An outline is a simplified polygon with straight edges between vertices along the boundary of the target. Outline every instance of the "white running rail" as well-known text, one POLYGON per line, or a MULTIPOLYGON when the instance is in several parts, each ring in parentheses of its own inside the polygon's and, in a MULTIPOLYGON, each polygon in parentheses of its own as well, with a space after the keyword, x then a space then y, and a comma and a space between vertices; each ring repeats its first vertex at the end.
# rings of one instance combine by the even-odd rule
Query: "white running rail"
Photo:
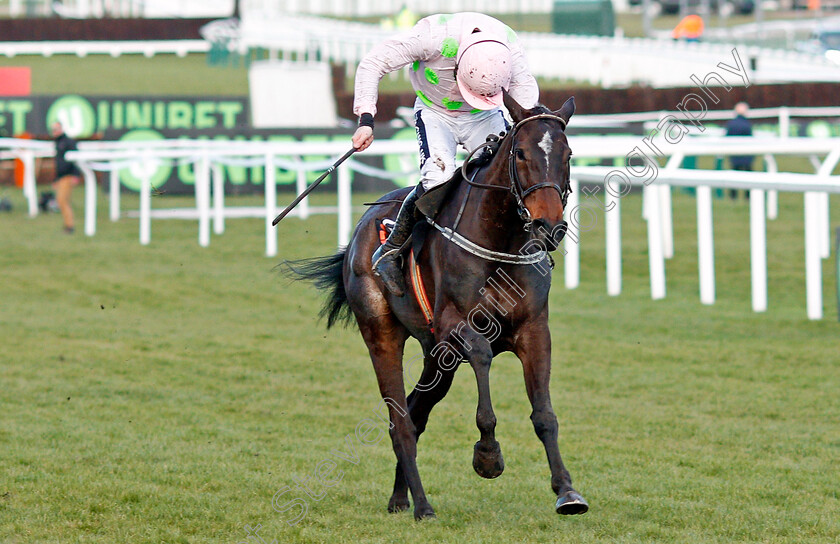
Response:
MULTIPOLYGON (((664 168, 647 161, 640 167, 572 167, 574 191, 566 209, 570 227, 566 236, 565 279, 568 289, 579 285, 579 244, 582 238, 579 209, 606 215, 607 292, 614 296, 621 293, 620 197, 629 185, 643 187, 644 215, 648 223, 649 261, 652 299, 664 298, 666 290, 665 262, 674 254, 670 186, 697 187, 700 302, 711 305, 715 302, 713 229, 711 187, 750 190, 752 297, 752 309, 758 313, 767 310, 766 219, 776 217, 776 191, 803 193, 805 209, 805 254, 807 310, 808 319, 822 319, 821 260, 830 255, 829 194, 840 194, 840 177, 831 175, 840 160, 840 138, 686 138, 678 144, 661 148, 669 163, 664 168), (763 155, 770 172, 741 172, 679 169, 685 156, 751 155, 763 155), (813 175, 775 172, 775 158, 781 156, 812 156, 817 170, 813 175), (603 191, 581 193, 579 183, 603 187, 603 191)), ((223 234, 225 217, 264 217, 266 232, 266 256, 276 256, 278 231, 270 224, 278 212, 275 167, 298 171, 297 194, 306 189, 305 171, 323 170, 347 149, 348 142, 278 142, 272 143, 185 141, 161 141, 149 146, 135 142, 81 142, 80 150, 67 155, 81 166, 85 180, 85 235, 94 236, 96 229, 96 170, 110 172, 111 220, 120 217, 118 170, 131 166, 141 178, 140 243, 151 243, 151 175, 160 161, 190 162, 196 164, 195 208, 181 212, 168 211, 164 213, 199 220, 199 245, 209 246, 211 220, 215 234, 223 234), (243 210, 225 208, 221 164, 260 165, 266 167, 264 208, 243 210), (303 156, 331 156, 322 163, 302 161, 303 156), (210 185, 215 184, 212 203, 210 185)), ((570 138, 577 159, 623 159, 641 149, 641 137, 580 136, 570 138)), ((349 159, 338 171, 338 246, 347 245, 352 234, 352 172, 376 173, 370 167, 349 159)), ((51 156, 50 142, 0 139, 0 158, 23 158, 28 170, 36 157, 51 156)), ((364 154, 416 156, 416 142, 379 140, 364 154)), ((30 214, 35 215, 34 174, 27 173, 24 193, 30 201, 30 214)), ((303 218, 315 211, 304 201, 294 213, 303 218)), ((384 177, 404 177, 406 173, 378 173, 384 177)))

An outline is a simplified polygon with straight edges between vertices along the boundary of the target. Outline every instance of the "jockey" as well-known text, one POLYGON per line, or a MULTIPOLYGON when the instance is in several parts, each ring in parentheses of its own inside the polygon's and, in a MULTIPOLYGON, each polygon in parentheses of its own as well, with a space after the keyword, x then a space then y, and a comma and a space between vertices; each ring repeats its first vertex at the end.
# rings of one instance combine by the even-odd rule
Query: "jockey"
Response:
POLYGON ((536 81, 529 71, 524 53, 514 32, 500 21, 479 13, 434 14, 422 19, 411 29, 374 47, 358 65, 355 82, 354 113, 359 116, 359 126, 352 138, 354 148, 361 152, 372 144, 379 80, 386 74, 411 64, 410 80, 417 95, 414 107, 415 124, 420 150, 421 181, 406 197, 398 214, 395 225, 386 242, 372 256, 373 271, 381 277, 387 289, 401 297, 405 291, 404 275, 395 260, 415 225, 415 203, 424 192, 449 180, 455 171, 456 145, 463 145, 469 153, 484 142, 489 134, 502 132, 509 127, 502 110, 502 89, 507 90, 515 100, 525 108, 532 108, 537 104, 539 92, 536 81))

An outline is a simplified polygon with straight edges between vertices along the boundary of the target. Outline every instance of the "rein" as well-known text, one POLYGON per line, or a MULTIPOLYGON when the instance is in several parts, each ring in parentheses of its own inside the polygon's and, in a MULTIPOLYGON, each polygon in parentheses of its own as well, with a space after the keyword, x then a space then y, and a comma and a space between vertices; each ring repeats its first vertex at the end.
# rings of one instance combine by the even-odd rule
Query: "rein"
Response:
POLYGON ((524 221, 523 230, 530 231, 532 222, 530 213, 524 203, 524 198, 535 191, 545 188, 553 188, 559 192, 564 206, 571 191, 570 186, 563 188, 555 182, 545 182, 523 189, 515 164, 515 138, 522 125, 533 120, 547 119, 559 122, 563 131, 566 127, 566 122, 558 116, 551 114, 539 114, 524 119, 515 124, 508 135, 503 140, 510 137, 511 143, 508 159, 510 186, 485 184, 474 181, 479 169, 468 175, 468 165, 473 156, 488 148, 492 154, 500 147, 500 139, 494 135, 471 152, 462 165, 462 177, 468 185, 466 194, 452 228, 442 226, 427 216, 426 221, 437 230, 449 241, 471 254, 486 260, 510 264, 527 265, 540 263, 550 255, 544 250, 527 254, 515 254, 499 252, 486 248, 468 239, 456 231, 464 210, 472 188, 510 191, 516 200, 520 218, 524 221))
POLYGON ((510 185, 506 186, 478 183, 474 181, 475 172, 471 178, 467 176, 467 169, 469 161, 478 151, 488 148, 492 150, 500 145, 497 139, 490 140, 482 144, 472 151, 462 165, 462 174, 465 181, 472 187, 491 190, 509 190, 516 200, 519 214, 524 223, 523 229, 530 232, 532 220, 530 213, 524 203, 524 199, 530 194, 540 189, 549 188, 557 190, 565 208, 571 188, 569 184, 564 188, 557 183, 546 181, 523 189, 516 166, 515 154, 516 148, 516 135, 523 125, 531 121, 542 119, 551 120, 559 122, 562 130, 566 129, 566 121, 556 115, 548 113, 542 113, 524 119, 515 124, 508 135, 504 139, 510 138, 511 142, 510 149, 508 153, 508 169, 510 185))

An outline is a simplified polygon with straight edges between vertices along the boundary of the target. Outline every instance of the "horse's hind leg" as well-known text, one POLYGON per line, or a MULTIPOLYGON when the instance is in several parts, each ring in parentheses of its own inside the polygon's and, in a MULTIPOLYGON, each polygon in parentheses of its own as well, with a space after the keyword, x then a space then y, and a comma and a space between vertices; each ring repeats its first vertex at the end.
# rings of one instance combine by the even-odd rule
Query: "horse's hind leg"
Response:
MULTIPOLYGON (((424 366, 421 376, 412 392, 407 399, 409 415, 416 428, 415 436, 417 441, 424 431, 431 411, 436 404, 445 397, 451 386, 457 365, 450 368, 443 368, 428 352, 424 359, 424 366)), ((401 462, 397 462, 393 493, 388 506, 389 512, 398 512, 409 508, 407 483, 401 462)))
POLYGON ((562 461, 558 445, 558 422, 551 404, 549 388, 551 359, 551 342, 547 324, 536 324, 519 335, 516 345, 516 354, 522 362, 527 393, 532 406, 531 418, 535 431, 545 448, 550 468, 552 489, 558 497, 555 506, 557 513, 566 515, 573 514, 584 514, 588 509, 588 505, 584 498, 573 489, 570 475, 562 461))
POLYGON ((389 315, 358 319, 361 332, 368 347, 381 394, 389 408, 392 442, 397 461, 403 468, 404 478, 414 501, 414 515, 417 520, 435 516, 434 511, 427 499, 420 478, 416 463, 416 428, 408 414, 408 408, 404 390, 402 360, 403 350, 407 335, 405 328, 389 315))

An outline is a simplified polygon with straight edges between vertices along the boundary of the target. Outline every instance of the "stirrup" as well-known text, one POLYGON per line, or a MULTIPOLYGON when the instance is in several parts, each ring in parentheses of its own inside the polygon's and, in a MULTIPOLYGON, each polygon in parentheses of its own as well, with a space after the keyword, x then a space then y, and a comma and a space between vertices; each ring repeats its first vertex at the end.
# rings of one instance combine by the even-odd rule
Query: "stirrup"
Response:
MULTIPOLYGON (((380 275, 377 268, 382 260, 388 258, 392 258, 395 262, 399 255, 401 248, 399 247, 397 248, 391 249, 384 252, 374 261, 372 263, 372 268, 375 275, 380 275)), ((376 251, 378 252, 381 247, 376 251)))
POLYGON ((400 253, 402 248, 397 248, 386 251, 375 260, 372 265, 372 270, 374 274, 380 278, 385 286, 386 290, 396 296, 404 296, 406 291, 406 284, 404 279, 402 266, 397 262, 401 257, 400 253))

